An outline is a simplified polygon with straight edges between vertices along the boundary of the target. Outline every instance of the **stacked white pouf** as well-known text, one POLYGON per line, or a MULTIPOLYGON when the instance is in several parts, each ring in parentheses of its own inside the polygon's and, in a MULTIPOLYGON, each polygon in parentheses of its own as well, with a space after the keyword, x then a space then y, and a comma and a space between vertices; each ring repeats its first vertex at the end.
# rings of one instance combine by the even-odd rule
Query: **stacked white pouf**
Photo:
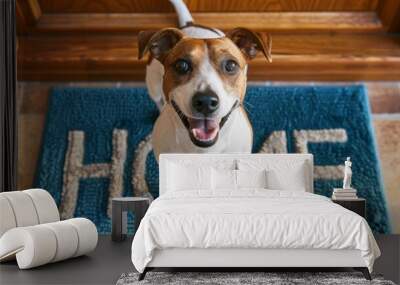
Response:
POLYGON ((42 189, 29 189, 31 190, 7 192, 0 193, 0 262, 12 259, 16 259, 20 269, 26 269, 82 255, 94 250, 97 244, 98 239, 98 235, 96 227, 90 220, 83 218, 77 218, 61 221, 57 207, 54 200, 48 192, 42 189))

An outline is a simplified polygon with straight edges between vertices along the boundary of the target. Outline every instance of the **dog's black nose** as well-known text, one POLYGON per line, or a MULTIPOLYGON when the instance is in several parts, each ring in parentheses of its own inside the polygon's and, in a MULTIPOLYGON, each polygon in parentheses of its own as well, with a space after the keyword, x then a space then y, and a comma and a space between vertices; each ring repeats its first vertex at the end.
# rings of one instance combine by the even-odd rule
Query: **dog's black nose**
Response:
POLYGON ((200 92, 196 92, 192 98, 192 107, 197 111, 205 115, 209 115, 215 111, 219 108, 219 99, 217 95, 212 91, 210 90, 205 90, 207 91, 200 92))

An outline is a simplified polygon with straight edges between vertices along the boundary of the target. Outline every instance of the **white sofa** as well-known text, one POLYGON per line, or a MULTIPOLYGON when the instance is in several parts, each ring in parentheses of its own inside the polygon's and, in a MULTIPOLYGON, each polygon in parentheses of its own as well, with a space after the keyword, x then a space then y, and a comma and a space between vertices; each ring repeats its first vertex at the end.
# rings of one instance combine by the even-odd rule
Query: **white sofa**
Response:
POLYGON ((27 269, 77 256, 83 255, 95 249, 98 237, 96 226, 90 220, 83 218, 77 218, 61 221, 57 207, 54 200, 47 191, 40 189, 29 189, 31 190, 7 192, 0 193, 0 262, 16 259, 20 269, 27 269))

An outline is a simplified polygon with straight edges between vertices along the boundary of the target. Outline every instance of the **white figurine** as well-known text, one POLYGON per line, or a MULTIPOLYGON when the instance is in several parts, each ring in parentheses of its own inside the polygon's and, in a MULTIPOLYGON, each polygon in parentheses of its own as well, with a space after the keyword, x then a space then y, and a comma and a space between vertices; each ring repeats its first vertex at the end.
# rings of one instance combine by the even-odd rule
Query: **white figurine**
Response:
POLYGON ((345 162, 344 176, 343 185, 343 189, 352 189, 351 186, 352 172, 351 165, 352 167, 352 162, 350 161, 350 157, 347 157, 347 158, 345 162))

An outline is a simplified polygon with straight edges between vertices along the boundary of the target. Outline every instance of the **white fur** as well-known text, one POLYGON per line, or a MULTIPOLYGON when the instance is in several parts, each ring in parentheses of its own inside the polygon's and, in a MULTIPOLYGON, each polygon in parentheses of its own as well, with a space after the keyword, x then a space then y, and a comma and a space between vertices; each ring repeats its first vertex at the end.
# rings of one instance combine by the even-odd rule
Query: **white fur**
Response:
POLYGON ((188 22, 193 22, 193 19, 190 13, 190 12, 185 4, 182 0, 170 0, 170 1, 174 7, 175 10, 178 16, 179 24, 180 28, 181 27, 185 26, 188 22))
POLYGON ((148 92, 153 101, 156 103, 157 107, 161 110, 165 102, 165 97, 163 91, 163 84, 164 68, 162 64, 157 60, 153 59, 149 65, 147 65, 146 70, 146 83, 148 92))
POLYGON ((220 38, 225 36, 225 35, 222 31, 215 29, 213 31, 199 27, 193 26, 189 26, 182 29, 181 30, 184 34, 188 36, 188 37, 201 39, 212 38, 220 38))

